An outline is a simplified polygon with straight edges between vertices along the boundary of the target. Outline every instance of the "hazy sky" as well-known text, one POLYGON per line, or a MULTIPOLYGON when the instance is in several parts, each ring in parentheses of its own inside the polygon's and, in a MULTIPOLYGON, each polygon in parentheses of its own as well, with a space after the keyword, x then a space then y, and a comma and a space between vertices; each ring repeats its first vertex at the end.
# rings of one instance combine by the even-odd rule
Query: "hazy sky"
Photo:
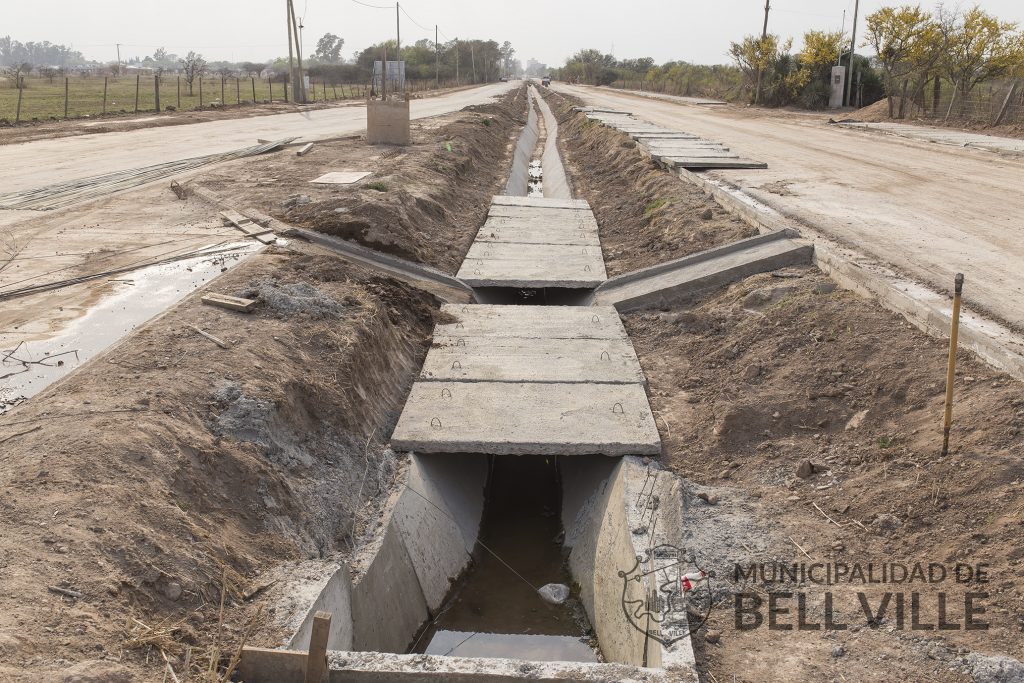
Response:
MULTIPOLYGON (((674 58, 700 63, 725 63, 729 42, 761 29, 765 0, 404 0, 401 7, 427 31, 402 14, 402 43, 432 37, 435 22, 444 36, 489 38, 511 41, 524 64, 530 56, 555 67, 578 48, 591 47, 623 57, 651 56, 660 63, 674 58)), ((111 61, 117 57, 115 43, 122 43, 121 57, 145 56, 161 46, 180 54, 194 48, 209 60, 261 60, 287 53, 284 0, 48 0, 41 2, 5 2, 0 32, 16 39, 71 44, 91 59, 111 61)), ((349 0, 295 0, 296 12, 304 15, 304 52, 310 52, 321 34, 330 31, 345 38, 344 56, 382 39, 395 36, 395 4, 388 9, 373 9, 349 0)), ((852 19, 854 0, 772 0, 769 31, 794 38, 798 48, 802 33, 809 28, 838 30, 847 9, 847 30, 852 19)), ((980 0, 979 5, 1002 18, 1024 23, 1023 0, 980 0)), ((898 0, 861 0, 858 33, 863 35, 865 14, 898 0)), ((368 4, 387 5, 386 0, 365 0, 368 4)))

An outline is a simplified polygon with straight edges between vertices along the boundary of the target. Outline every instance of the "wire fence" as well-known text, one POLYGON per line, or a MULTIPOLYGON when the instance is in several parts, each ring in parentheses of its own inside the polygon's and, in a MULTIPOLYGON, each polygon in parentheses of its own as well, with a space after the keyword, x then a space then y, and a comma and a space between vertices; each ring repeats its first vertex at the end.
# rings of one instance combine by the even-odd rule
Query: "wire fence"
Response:
MULTIPOLYGON (((927 118, 969 122, 987 125, 1024 124, 1024 84, 1016 80, 996 82, 988 82, 977 84, 966 97, 961 89, 946 81, 940 81, 937 89, 934 84, 924 89, 923 94, 914 101, 909 100, 904 108, 904 115, 908 118, 927 118)), ((897 102, 895 114, 899 115, 897 102)))
MULTIPOLYGON (((93 117, 116 114, 192 110, 205 108, 236 107, 295 101, 292 84, 277 78, 210 76, 196 77, 190 85, 184 76, 172 75, 159 76, 138 74, 123 76, 22 77, 18 83, 0 80, 0 123, 13 123, 93 117)), ((333 83, 325 79, 311 79, 307 93, 307 103, 321 103, 345 100, 365 99, 370 93, 369 83, 333 83)), ((412 94, 434 89, 453 87, 455 82, 426 80, 406 80, 406 92, 412 94)))

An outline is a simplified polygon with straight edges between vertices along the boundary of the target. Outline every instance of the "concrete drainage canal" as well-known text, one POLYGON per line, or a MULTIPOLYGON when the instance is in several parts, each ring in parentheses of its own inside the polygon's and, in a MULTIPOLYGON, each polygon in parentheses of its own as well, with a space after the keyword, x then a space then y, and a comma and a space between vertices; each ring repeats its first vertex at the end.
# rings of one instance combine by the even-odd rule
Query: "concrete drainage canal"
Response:
POLYGON ((319 680, 312 669, 324 665, 329 681, 633 681, 698 680, 689 633, 700 625, 701 599, 684 588, 702 581, 692 558, 671 543, 682 536, 681 482, 650 459, 662 450, 637 356, 614 306, 588 305, 593 290, 607 279, 596 222, 587 202, 572 198, 556 145, 557 123, 547 105, 529 89, 530 113, 515 154, 506 194, 496 198, 457 276, 475 289, 477 304, 444 306, 426 359, 391 438, 392 449, 410 454, 398 487, 388 501, 373 543, 314 588, 308 608, 295 618, 295 634, 286 650, 246 649, 239 669, 245 682, 319 680), (544 177, 530 166, 539 155, 544 177))

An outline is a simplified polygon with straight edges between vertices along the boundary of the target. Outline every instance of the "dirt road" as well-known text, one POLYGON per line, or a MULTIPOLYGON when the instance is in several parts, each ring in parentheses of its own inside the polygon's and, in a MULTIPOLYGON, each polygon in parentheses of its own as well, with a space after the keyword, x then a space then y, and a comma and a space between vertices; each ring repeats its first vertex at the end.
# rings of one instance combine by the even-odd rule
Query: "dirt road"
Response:
MULTIPOLYGON (((365 106, 348 106, 242 119, 230 119, 171 127, 160 127, 110 134, 88 135, 0 146, 0 191, 9 192, 119 170, 236 149, 256 144, 256 138, 275 139, 291 136, 315 139, 365 130, 366 118, 365 106)), ((412 118, 424 118, 452 112, 473 104, 481 104, 517 85, 513 83, 499 83, 411 101, 412 118)))
POLYGON ((713 174, 739 186, 748 194, 791 217, 888 264, 936 289, 950 290, 955 272, 964 272, 968 283, 965 298, 1019 329, 1024 328, 1024 281, 1019 277, 1024 258, 1024 195, 1020 191, 1024 170, 1024 158, 1003 157, 990 152, 949 147, 830 127, 819 117, 778 115, 732 107, 692 106, 594 88, 555 84, 554 90, 579 97, 589 104, 620 108, 653 123, 692 132, 722 142, 744 156, 768 162, 768 170, 722 170, 713 174))

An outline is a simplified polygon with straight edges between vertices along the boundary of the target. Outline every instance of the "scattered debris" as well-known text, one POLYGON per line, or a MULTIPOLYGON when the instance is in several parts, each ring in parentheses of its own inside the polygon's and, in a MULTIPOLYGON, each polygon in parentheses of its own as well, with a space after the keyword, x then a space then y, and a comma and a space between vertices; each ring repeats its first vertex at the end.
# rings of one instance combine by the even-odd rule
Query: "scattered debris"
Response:
POLYGON ((301 157, 305 155, 312 150, 315 144, 311 142, 301 147, 301 148, 296 151, 296 155, 301 157))

